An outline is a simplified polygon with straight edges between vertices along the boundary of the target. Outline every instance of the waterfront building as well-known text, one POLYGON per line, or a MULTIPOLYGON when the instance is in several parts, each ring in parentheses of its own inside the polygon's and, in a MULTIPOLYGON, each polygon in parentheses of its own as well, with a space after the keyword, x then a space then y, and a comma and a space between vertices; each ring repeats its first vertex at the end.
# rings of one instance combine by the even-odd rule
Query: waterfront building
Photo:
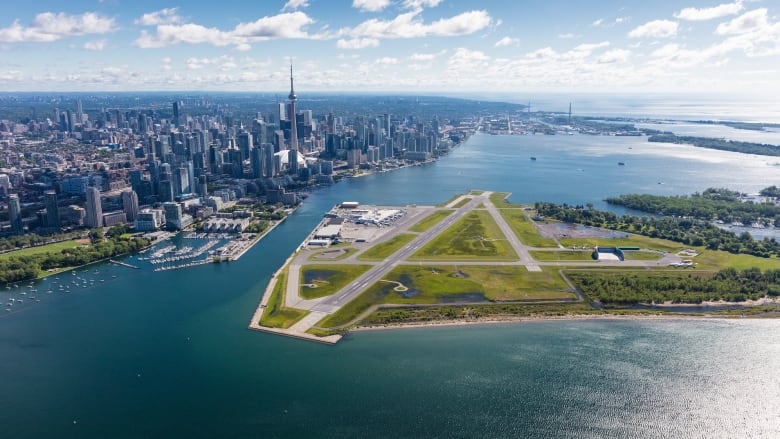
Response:
POLYGON ((124 211, 116 211, 114 212, 110 212, 102 214, 102 224, 106 227, 110 227, 117 224, 122 223, 128 223, 126 215, 124 211))
POLYGON ((154 231, 159 229, 165 221, 164 211, 157 209, 145 209, 140 212, 135 220, 135 227, 136 231, 154 231))
POLYGON ((86 214, 84 223, 88 227, 92 228, 103 227, 102 220, 103 219, 100 192, 96 187, 88 187, 86 190, 86 201, 85 206, 86 214))
POLYGON ((126 218, 128 222, 134 222, 137 216, 139 207, 138 197, 137 193, 133 190, 131 190, 122 192, 122 198, 124 213, 126 214, 126 218))
POLYGON ((9 209, 9 217, 11 229, 12 233, 17 235, 22 234, 23 230, 22 216, 20 203, 19 199, 18 194, 10 194, 8 203, 9 209))
POLYGON ((176 230, 181 230, 182 226, 183 212, 180 204, 175 202, 163 202, 163 207, 165 214, 165 222, 166 228, 176 230))

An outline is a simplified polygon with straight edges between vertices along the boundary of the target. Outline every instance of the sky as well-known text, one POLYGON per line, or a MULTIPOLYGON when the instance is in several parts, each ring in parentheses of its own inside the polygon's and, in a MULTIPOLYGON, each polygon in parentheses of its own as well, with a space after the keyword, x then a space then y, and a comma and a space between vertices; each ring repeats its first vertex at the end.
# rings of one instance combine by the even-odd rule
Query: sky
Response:
POLYGON ((474 92, 715 93, 780 95, 780 0, 656 0, 648 2, 601 0, 575 1, 479 0, 247 0, 180 2, 133 0, 60 1, 38 0, 6 2, 0 20, 0 91, 272 91, 286 88, 292 61, 297 92, 366 91, 407 92, 474 92))

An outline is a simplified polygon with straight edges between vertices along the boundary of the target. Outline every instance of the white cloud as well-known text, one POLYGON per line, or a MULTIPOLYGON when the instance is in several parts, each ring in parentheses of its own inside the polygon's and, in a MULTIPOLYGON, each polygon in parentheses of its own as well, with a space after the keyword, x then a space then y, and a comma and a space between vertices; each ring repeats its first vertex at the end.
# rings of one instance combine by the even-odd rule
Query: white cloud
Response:
POLYGON ((598 58, 597 62, 603 64, 607 64, 621 62, 626 62, 629 58, 631 54, 630 50, 618 49, 614 49, 608 51, 604 53, 598 58))
POLYGON ((215 66, 219 64, 220 70, 229 70, 237 67, 232 57, 223 55, 215 58, 199 58, 191 57, 186 60, 185 64, 188 69, 193 70, 201 69, 208 66, 215 66))
POLYGON ((283 12, 289 10, 296 10, 301 8, 305 8, 309 6, 308 0, 288 0, 285 4, 282 9, 283 12))
POLYGON ((563 33, 565 34, 560 34, 559 33, 558 38, 563 39, 570 39, 575 38, 578 36, 572 33, 563 33))
POLYGON ((390 0, 353 0, 352 7, 363 11, 372 12, 378 12, 386 8, 390 4, 390 0))
POLYGON ((343 39, 339 39, 336 44, 338 48, 343 49, 349 49, 353 50, 362 49, 370 47, 375 47, 379 46, 379 40, 374 38, 355 38, 347 40, 343 39))
POLYGON ((383 57, 378 59, 374 62, 377 64, 386 65, 391 65, 398 64, 399 60, 397 58, 387 57, 383 57))
POLYGON ((181 22, 181 18, 177 14, 178 8, 174 7, 175 8, 165 8, 157 11, 144 14, 138 19, 135 20, 133 24, 145 26, 155 26, 165 24, 176 24, 181 22))
POLYGON ((244 43, 242 43, 235 46, 235 50, 240 51, 246 51, 251 50, 252 46, 250 44, 244 43))
POLYGON ((761 28, 766 27, 768 24, 767 9, 761 8, 746 13, 740 16, 735 18, 728 22, 719 24, 715 32, 720 35, 729 35, 745 33, 761 28))
POLYGON ((632 38, 652 37, 653 38, 666 38, 675 36, 677 34, 678 26, 677 22, 666 20, 654 20, 639 26, 629 32, 628 36, 632 38))
POLYGON ((84 43, 84 49, 94 51, 100 51, 104 50, 107 46, 107 40, 105 39, 100 39, 102 40, 91 41, 84 43))
POLYGON ((403 6, 407 8, 415 10, 420 9, 426 7, 436 7, 440 4, 442 0, 403 0, 403 6))
POLYGON ((436 53, 414 53, 408 58, 413 61, 430 61, 446 53, 446 49, 436 53))
POLYGON ((603 18, 599 18, 591 23, 591 24, 593 27, 597 27, 601 26, 604 22, 604 20, 603 18))
POLYGON ((11 26, 0 29, 0 42, 12 43, 17 42, 50 42, 59 40, 66 37, 93 34, 104 34, 116 30, 115 20, 96 13, 90 12, 79 15, 72 15, 64 13, 55 14, 51 12, 37 14, 29 28, 21 25, 17 19, 11 26))
POLYGON ((520 40, 506 36, 498 40, 494 45, 494 47, 503 47, 517 44, 520 40))
POLYGON ((449 18, 445 18, 426 24, 417 16, 421 13, 420 9, 400 14, 391 20, 370 19, 359 24, 351 29, 341 29, 341 33, 357 37, 388 38, 412 38, 428 36, 445 36, 468 35, 488 27, 492 20, 486 10, 476 10, 462 13, 449 18))
POLYGON ((733 3, 720 4, 720 5, 708 8, 697 8, 691 7, 685 8, 673 15, 679 19, 693 21, 700 21, 718 18, 739 13, 744 8, 742 0, 739 0, 733 3))
POLYGON ((490 59, 484 52, 462 48, 458 48, 450 58, 448 62, 449 69, 454 70, 472 70, 481 66, 485 66, 490 59))
POLYGON ((245 48, 248 43, 281 38, 315 38, 316 36, 308 35, 304 28, 315 21, 303 12, 297 11, 270 16, 265 16, 253 22, 238 24, 234 29, 227 31, 191 23, 178 25, 170 24, 157 25, 155 35, 143 30, 135 42, 136 46, 143 48, 155 48, 164 47, 181 43, 198 44, 210 44, 216 46, 236 45, 241 50, 245 48))

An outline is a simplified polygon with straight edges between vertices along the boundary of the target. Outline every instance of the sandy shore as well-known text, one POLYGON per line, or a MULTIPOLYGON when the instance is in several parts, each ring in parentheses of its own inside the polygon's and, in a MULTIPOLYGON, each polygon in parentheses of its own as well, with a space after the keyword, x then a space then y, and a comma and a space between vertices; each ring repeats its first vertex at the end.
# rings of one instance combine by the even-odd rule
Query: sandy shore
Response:
POLYGON ((606 320, 716 320, 749 318, 753 319, 766 318, 780 318, 780 315, 767 316, 759 315, 747 315, 743 316, 703 314, 699 315, 687 314, 681 315, 659 314, 638 314, 634 315, 616 314, 574 314, 562 316, 509 316, 491 319, 461 320, 447 320, 366 326, 360 326, 350 330, 349 332, 357 332, 435 327, 469 326, 476 325, 513 324, 546 321, 606 320))

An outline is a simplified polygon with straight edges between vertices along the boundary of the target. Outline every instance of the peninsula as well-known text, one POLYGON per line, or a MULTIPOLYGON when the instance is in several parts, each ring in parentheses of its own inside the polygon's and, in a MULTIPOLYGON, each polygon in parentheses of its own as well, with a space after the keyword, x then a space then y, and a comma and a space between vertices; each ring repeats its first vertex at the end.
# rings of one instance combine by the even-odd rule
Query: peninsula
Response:
POLYGON ((775 298, 780 292, 780 259, 740 255, 625 232, 541 218, 534 207, 508 203, 508 193, 473 190, 438 206, 364 206, 350 200, 334 207, 271 280, 249 325, 251 329, 328 343, 336 343, 346 331, 358 327, 447 322, 475 322, 578 315, 653 315, 673 312, 677 304, 715 303, 695 314, 764 313, 774 313, 775 298))

